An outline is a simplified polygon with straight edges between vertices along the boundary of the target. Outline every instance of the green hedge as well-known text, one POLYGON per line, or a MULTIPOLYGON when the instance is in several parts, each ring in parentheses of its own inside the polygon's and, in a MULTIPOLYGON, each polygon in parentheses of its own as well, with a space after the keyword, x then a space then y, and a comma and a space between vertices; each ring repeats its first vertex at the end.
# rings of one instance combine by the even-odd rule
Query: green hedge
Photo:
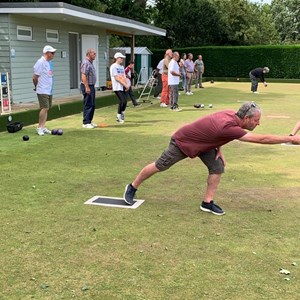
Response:
MULTIPOLYGON (((183 53, 193 53, 195 61, 199 53, 203 56, 203 60, 205 64, 205 76, 210 77, 221 77, 246 78, 251 70, 255 68, 267 66, 270 68, 270 72, 267 77, 272 78, 300 79, 300 45, 290 45, 286 46, 278 45, 270 46, 239 46, 235 47, 231 46, 219 46, 201 47, 172 49, 180 52, 180 56, 183 53)), ((154 69, 166 51, 161 49, 150 49, 153 53, 152 59, 154 69)))
MULTIPOLYGON (((55 104, 52 109, 49 110, 48 119, 49 120, 55 119, 63 117, 74 114, 81 113, 83 110, 83 101, 76 101, 60 104, 60 111, 55 104)), ((12 111, 13 122, 23 122, 25 127, 26 126, 38 123, 39 108, 27 111, 14 113, 12 111)), ((113 94, 105 96, 99 97, 96 98, 96 108, 99 108, 112 105, 118 103, 117 97, 113 94)), ((0 133, 7 130, 6 126, 8 122, 7 119, 9 115, 0 115, 0 133)))

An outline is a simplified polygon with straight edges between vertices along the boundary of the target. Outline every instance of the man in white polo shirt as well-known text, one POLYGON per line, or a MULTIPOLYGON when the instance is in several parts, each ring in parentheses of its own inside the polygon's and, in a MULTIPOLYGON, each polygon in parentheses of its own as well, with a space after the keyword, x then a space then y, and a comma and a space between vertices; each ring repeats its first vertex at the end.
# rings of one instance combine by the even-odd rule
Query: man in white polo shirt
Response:
POLYGON ((48 110, 52 107, 53 84, 53 67, 52 60, 56 51, 56 49, 48 45, 43 48, 43 55, 36 63, 33 68, 33 77, 34 91, 36 91, 40 107, 39 120, 39 124, 37 130, 37 134, 41 136, 45 134, 51 134, 51 131, 46 128, 45 125, 47 120, 48 110))
POLYGON ((178 52, 173 52, 173 56, 169 64, 168 69, 168 82, 170 93, 170 110, 172 111, 176 111, 177 112, 182 110, 178 108, 178 103, 179 87, 178 89, 180 77, 181 76, 178 61, 180 57, 178 52))

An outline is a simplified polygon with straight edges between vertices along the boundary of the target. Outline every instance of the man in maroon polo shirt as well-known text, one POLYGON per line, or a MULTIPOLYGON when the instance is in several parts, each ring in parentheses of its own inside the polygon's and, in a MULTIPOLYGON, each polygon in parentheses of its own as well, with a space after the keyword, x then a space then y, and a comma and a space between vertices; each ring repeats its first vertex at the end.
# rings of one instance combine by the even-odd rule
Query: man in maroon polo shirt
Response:
POLYGON ((254 102, 246 102, 241 106, 237 112, 230 110, 225 110, 200 118, 195 121, 180 128, 173 134, 168 148, 164 151, 159 159, 143 168, 132 183, 126 186, 124 194, 124 201, 130 205, 134 205, 134 197, 137 190, 141 183, 156 173, 166 170, 179 161, 188 157, 192 158, 199 157, 208 169, 207 187, 204 199, 200 205, 200 209, 206 212, 210 212, 217 215, 222 215, 225 213, 220 206, 214 203, 214 197, 221 179, 222 172, 224 174, 225 159, 220 146, 228 143, 233 140, 237 139, 244 142, 249 142, 263 144, 278 144, 288 142, 295 144, 300 144, 300 136, 285 136, 261 134, 254 134, 250 132, 260 124, 261 110, 254 102))

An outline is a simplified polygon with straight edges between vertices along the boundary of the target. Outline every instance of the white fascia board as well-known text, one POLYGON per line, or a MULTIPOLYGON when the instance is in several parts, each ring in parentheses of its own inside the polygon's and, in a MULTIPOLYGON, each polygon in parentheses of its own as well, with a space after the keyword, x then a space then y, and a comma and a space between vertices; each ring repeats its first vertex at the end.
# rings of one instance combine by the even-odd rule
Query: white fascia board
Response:
POLYGON ((138 24, 133 24, 129 22, 124 21, 111 18, 107 18, 88 14, 75 11, 68 9, 63 9, 63 14, 78 17, 84 19, 86 19, 105 24, 111 24, 122 27, 135 29, 138 30, 147 32, 152 33, 158 35, 164 35, 162 36, 166 35, 160 31, 146 27, 142 26, 138 24))
POLYGON ((80 12, 69 9, 63 8, 2 8, 0 13, 19 14, 38 14, 36 13, 43 14, 59 14, 66 15, 74 17, 78 17, 78 18, 96 22, 103 24, 111 24, 122 27, 129 28, 150 33, 162 36, 166 36, 164 31, 155 30, 154 28, 145 27, 138 24, 135 24, 128 22, 111 18, 107 18, 85 13, 80 12))
POLYGON ((63 8, 29 8, 23 7, 25 8, 19 8, 10 7, 6 8, 1 8, 1 13, 20 14, 27 14, 48 13, 62 13, 63 8))

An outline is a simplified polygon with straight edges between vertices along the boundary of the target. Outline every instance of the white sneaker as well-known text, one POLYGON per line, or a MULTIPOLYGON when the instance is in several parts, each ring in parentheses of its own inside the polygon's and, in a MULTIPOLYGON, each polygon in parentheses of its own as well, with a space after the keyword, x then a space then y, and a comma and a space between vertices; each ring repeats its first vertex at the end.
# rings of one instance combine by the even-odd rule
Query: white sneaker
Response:
POLYGON ((160 99, 162 98, 159 96, 153 98, 160 99))
POLYGON ((260 93, 257 91, 252 92, 255 94, 256 94, 260 93))
POLYGON ((83 124, 82 127, 85 128, 92 129, 95 127, 90 123, 88 124, 83 124))
POLYGON ((162 102, 160 105, 160 107, 166 108, 167 106, 168 108, 168 105, 162 102))
POLYGON ((44 135, 45 134, 51 134, 51 131, 49 129, 45 128, 43 128, 44 135))
POLYGON ((40 136, 44 136, 44 132, 43 128, 37 128, 36 130, 38 135, 40 136))
POLYGON ((98 126, 97 124, 93 123, 90 124, 95 128, 99 127, 98 126))
POLYGON ((177 112, 179 112, 183 110, 179 108, 175 108, 173 109, 172 110, 172 111, 177 112))
POLYGON ((123 124, 124 122, 125 121, 121 118, 117 118, 117 122, 120 124, 123 124))
POLYGON ((191 95, 191 93, 190 92, 186 92, 186 95, 191 95))
POLYGON ((193 95, 192 91, 191 93, 190 91, 190 95, 193 95))

